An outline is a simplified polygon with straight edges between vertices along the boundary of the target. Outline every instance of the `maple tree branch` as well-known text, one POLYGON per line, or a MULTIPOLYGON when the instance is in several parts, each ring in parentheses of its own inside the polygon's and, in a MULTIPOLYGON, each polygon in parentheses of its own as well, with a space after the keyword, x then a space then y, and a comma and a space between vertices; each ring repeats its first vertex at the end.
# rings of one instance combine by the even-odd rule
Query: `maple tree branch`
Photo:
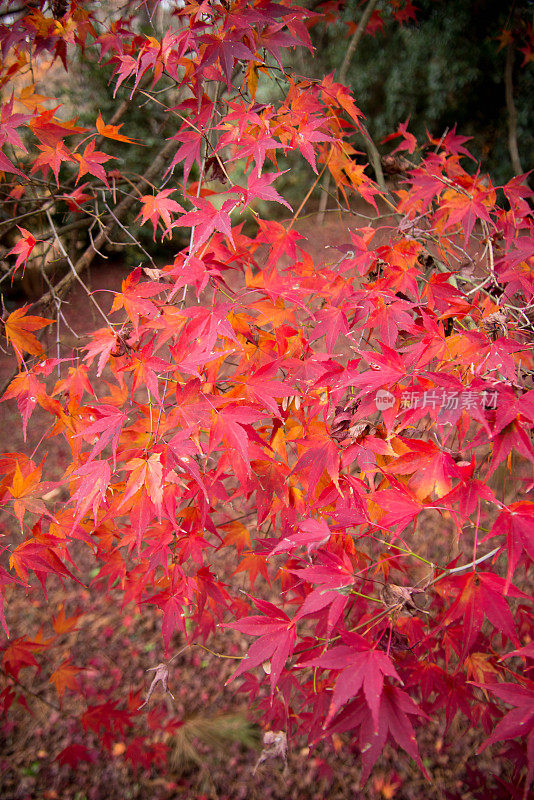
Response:
POLYGON ((369 20, 377 4, 378 0, 369 0, 369 1, 355 30, 345 54, 344 59, 340 68, 339 77, 340 83, 345 84, 348 71, 350 64, 359 43, 366 30, 369 20))
POLYGON ((19 680, 14 676, 6 672, 3 667, 0 667, 0 670, 5 676, 8 680, 12 680, 16 685, 35 698, 55 711, 63 716, 67 716, 63 710, 58 706, 46 699, 42 697, 36 692, 28 687, 19 680))
POLYGON ((125 233, 143 253, 152 264, 155 268, 156 265, 152 257, 139 241, 126 227, 117 217, 113 211, 108 204, 104 201, 104 205, 110 215, 114 220, 116 225, 125 233))
POLYGON ((209 653, 219 658, 229 659, 234 660, 244 660, 247 656, 239 656, 223 654, 212 650, 201 643, 195 642, 194 645, 199 647, 209 653))
POLYGON ((508 148, 513 169, 515 174, 519 175, 523 173, 518 147, 517 134, 517 112, 514 101, 513 92, 513 65, 515 52, 511 41, 507 46, 504 78, 505 76, 505 95, 508 118, 508 148))
MULTIPOLYGON (((59 281, 54 288, 56 295, 62 296, 77 278, 92 262, 99 249, 105 242, 116 224, 116 220, 122 220, 138 197, 132 194, 126 196, 119 204, 115 210, 114 218, 104 226, 96 238, 72 267, 72 271, 59 281)), ((139 183, 149 183, 162 169, 176 145, 175 141, 169 139, 165 145, 140 179, 139 183)), ((48 292, 32 304, 32 308, 49 306, 53 298, 52 293, 48 292)))
POLYGON ((13 16, 20 13, 25 13, 29 10, 26 4, 15 8, 5 10, 0 10, 0 19, 8 16, 13 16))
POLYGON ((375 173, 377 183, 383 192, 388 194, 387 188, 382 167, 380 154, 377 147, 368 130, 367 126, 362 121, 361 126, 364 137, 364 143, 375 173))
POLYGON ((47 209, 54 208, 56 202, 54 198, 48 198, 48 203, 43 207, 39 207, 33 210, 22 213, 16 216, 11 217, 8 219, 0 221, 0 230, 3 236, 4 235, 16 227, 17 222, 21 222, 23 220, 41 213, 47 209), (6 231, 2 230, 4 225, 6 227, 6 231))
POLYGON ((499 546, 487 554, 458 567, 447 569, 442 574, 437 576, 428 583, 425 588, 429 588, 442 579, 447 577, 451 574, 456 574, 470 570, 474 570, 475 567, 489 559, 498 553, 501 548, 499 546))
MULTIPOLYGON (((361 18, 355 30, 345 54, 339 73, 339 82, 345 86, 349 66, 360 41, 365 32, 368 23, 378 0, 369 0, 361 18)), ((360 125, 369 159, 373 167, 378 185, 383 192, 387 192, 379 151, 363 122, 360 125)), ((321 196, 317 220, 319 225, 323 224, 327 206, 331 178, 331 174, 327 173, 321 196)))
MULTIPOLYGON (((200 171, 196 194, 197 198, 200 196, 202 184, 204 177, 206 162, 207 149, 210 144, 209 139, 206 135, 206 148, 200 166, 200 171)), ((157 441, 163 408, 163 405, 160 405, 158 417, 155 432, 150 437, 146 450, 150 444, 157 441)), ((192 252, 192 248, 196 226, 191 227, 189 242, 188 252, 184 264, 185 267, 191 256, 192 252)), ((207 127, 209 131, 213 118, 218 96, 218 91, 219 87, 217 83, 215 91, 211 113, 209 122, 207 127)), ((187 282, 184 286, 181 300, 179 304, 182 308, 186 300, 187 290, 187 282)), ((163 399, 165 397, 170 376, 166 375, 164 380, 163 399)), ((172 289, 168 296, 169 301, 174 293, 172 289)))
MULTIPOLYGON (((71 270, 73 279, 77 280, 84 290, 95 307, 104 319, 107 325, 111 328, 111 323, 90 291, 81 278, 65 249, 61 240, 55 230, 52 218, 48 210, 46 213, 47 218, 55 237, 57 243, 71 270)), ((58 308, 61 301, 58 293, 56 287, 52 287, 50 291, 53 291, 54 300, 58 308)))
MULTIPOLYGON (((298 218, 307 201, 315 188, 317 184, 322 177, 326 170, 328 165, 328 159, 327 162, 324 166, 321 172, 317 177, 314 182, 309 189, 296 212, 294 214, 291 220, 287 230, 291 230, 291 229, 298 218)), ((328 186, 322 189, 325 194, 328 192, 328 186)), ((324 213, 323 215, 323 222, 324 220, 324 213)), ((327 180, 329 176, 329 172, 327 178, 327 180)))

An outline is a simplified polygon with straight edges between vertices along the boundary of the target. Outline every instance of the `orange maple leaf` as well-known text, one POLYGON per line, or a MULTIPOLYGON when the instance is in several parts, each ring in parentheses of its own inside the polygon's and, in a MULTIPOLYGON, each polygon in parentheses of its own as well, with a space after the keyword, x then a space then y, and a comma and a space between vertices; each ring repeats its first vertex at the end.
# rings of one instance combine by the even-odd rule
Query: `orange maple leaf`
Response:
POLYGON ((119 133, 119 129, 124 125, 117 125, 105 124, 99 110, 96 126, 98 133, 103 137, 127 143, 136 144, 142 144, 138 142, 119 133))
POLYGON ((62 603, 59 609, 57 616, 52 618, 52 625, 55 632, 59 635, 72 632, 78 630, 77 623, 78 620, 83 614, 76 614, 70 617, 65 616, 64 603, 62 603))
POLYGON ((270 578, 267 569, 266 556, 262 554, 258 554, 251 552, 246 552, 240 563, 232 575, 245 571, 248 572, 251 588, 252 590, 259 572, 270 585, 270 578))
POLYGON ((62 699, 64 693, 67 688, 77 692, 79 691, 79 686, 76 677, 77 673, 81 671, 81 668, 77 667, 70 663, 69 659, 67 658, 62 663, 51 675, 49 682, 54 684, 60 700, 62 699))
POLYGON ((15 352, 19 366, 22 362, 22 351, 38 356, 43 354, 43 348, 41 344, 31 331, 39 330, 47 325, 53 324, 54 320, 33 316, 25 316, 25 313, 29 307, 29 304, 23 307, 12 312, 4 322, 5 332, 8 343, 10 340, 15 352))
POLYGON ((36 498, 35 495, 42 486, 40 481, 43 466, 40 465, 24 476, 17 460, 12 483, 8 490, 14 499, 14 511, 22 526, 23 517, 26 509, 34 513, 39 514, 46 513, 46 508, 40 499, 36 498))
POLYGON ((160 458, 160 454, 154 452, 148 459, 136 458, 131 459, 124 468, 131 471, 131 473, 125 488, 123 496, 119 504, 119 508, 132 497, 140 488, 145 487, 148 495, 157 508, 161 507, 162 497, 162 483, 163 469, 160 458))
POLYGON ((40 112, 45 111, 44 101, 52 99, 52 97, 40 95, 35 92, 36 83, 34 83, 24 87, 16 97, 19 102, 31 111, 35 110, 40 112))
POLYGON ((252 545, 249 531, 239 520, 232 520, 219 526, 226 534, 224 540, 224 545, 234 545, 240 554, 245 547, 250 548, 252 545))

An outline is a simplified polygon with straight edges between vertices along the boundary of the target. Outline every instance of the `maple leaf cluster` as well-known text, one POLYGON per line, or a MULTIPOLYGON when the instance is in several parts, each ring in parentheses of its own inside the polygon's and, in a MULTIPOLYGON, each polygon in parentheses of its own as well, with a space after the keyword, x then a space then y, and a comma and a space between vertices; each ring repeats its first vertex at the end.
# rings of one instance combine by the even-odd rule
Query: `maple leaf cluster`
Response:
MULTIPOLYGON (((285 68, 284 53, 299 45, 311 48, 308 30, 317 15, 286 3, 237 1, 177 4, 170 26, 160 38, 139 33, 132 19, 121 18, 103 27, 87 2, 72 3, 58 22, 42 3, 0 30, 5 59, 0 67, 2 86, 27 77, 26 51, 68 64, 69 49, 90 47, 113 68, 114 93, 126 91, 126 102, 157 102, 160 85, 172 82, 177 99, 159 173, 134 187, 104 148, 106 138, 132 148, 142 145, 98 112, 93 131, 48 109, 32 84, 18 85, 2 107, 1 171, 15 206, 32 193, 37 171, 54 201, 98 224, 87 251, 70 269, 80 275, 125 209, 133 209, 139 222, 177 245, 172 264, 139 266, 127 275, 100 327, 73 350, 51 351, 43 334, 56 321, 25 306, 2 316, 2 331, 18 368, 0 400, 18 403, 24 437, 34 437, 30 420, 37 407, 50 419, 28 451, 0 456, 0 502, 19 539, 5 535, 0 568, 1 708, 5 713, 24 696, 17 679, 23 670, 46 670, 61 702, 76 692, 88 705, 78 721, 80 735, 98 734, 104 751, 131 729, 133 719, 153 703, 158 681, 172 700, 172 654, 229 628, 253 639, 230 680, 241 680, 270 735, 264 741, 281 756, 299 735, 313 744, 340 735, 357 743, 364 782, 389 739, 425 769, 416 741, 416 728, 440 717, 448 729, 457 713, 489 735, 482 747, 514 738, 526 796, 533 777, 533 631, 528 578, 534 556, 533 348, 534 262, 532 195, 522 175, 497 188, 487 176, 467 171, 466 139, 454 131, 419 144, 404 124, 391 136, 408 155, 402 187, 385 193, 354 159, 353 135, 366 131, 354 97, 330 75, 318 81, 294 77, 285 68), (57 615, 52 636, 12 636, 8 598, 39 583, 45 596, 50 580, 87 584, 86 555, 94 561, 93 582, 160 619, 164 655, 144 703, 122 690, 106 698, 91 696, 69 651, 48 670, 47 660, 77 619, 57 615), (284 173, 278 162, 302 156, 313 182, 329 171, 342 204, 357 195, 368 203, 370 224, 346 229, 348 241, 316 264, 296 228, 298 211, 286 222, 258 219, 258 201, 291 207, 274 185, 284 173), (65 442, 70 461, 59 477, 46 457, 46 442, 54 436, 65 442), (278 102, 259 102, 258 86, 275 76, 286 92, 278 102), (512 498, 494 478, 504 469, 524 486, 512 498), (205 184, 208 168, 225 181, 216 196, 205 184), (176 229, 187 232, 187 247, 176 244, 176 229), (101 219, 100 201, 115 211, 101 219), (249 592, 235 581, 247 574, 249 592)), ((143 739, 132 735, 127 753, 133 764, 165 759, 165 749, 154 736, 155 720, 143 739)), ((23 270, 39 238, 28 221, 8 255, 23 270)), ((97 759, 93 747, 74 743, 56 755, 61 765, 97 759)), ((411 2, 391 4, 401 24, 415 13, 411 2)), ((64 277, 50 293, 59 317, 64 277)))

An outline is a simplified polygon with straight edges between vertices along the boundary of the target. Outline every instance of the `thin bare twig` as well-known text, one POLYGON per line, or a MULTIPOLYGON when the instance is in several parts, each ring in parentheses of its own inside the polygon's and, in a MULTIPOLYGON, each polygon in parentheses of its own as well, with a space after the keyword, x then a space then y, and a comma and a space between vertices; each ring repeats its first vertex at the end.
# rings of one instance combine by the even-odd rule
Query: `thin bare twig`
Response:
MULTIPOLYGON (((57 244, 63 255, 66 259, 74 279, 77 280, 87 294, 91 301, 103 318, 108 326, 112 327, 110 322, 91 292, 82 280, 67 252, 65 249, 61 240, 55 231, 54 224, 49 211, 46 211, 46 215, 51 228, 54 231, 57 244)), ((54 295, 54 300, 57 308, 58 301, 60 303, 60 297, 55 286, 53 287, 54 295)))
MULTIPOLYGON (((113 218, 102 229, 92 244, 87 248, 79 259, 73 264, 73 268, 54 288, 56 294, 61 297, 70 287, 77 278, 92 262, 98 250, 104 243, 116 224, 113 218)), ((165 145, 141 178, 139 182, 149 182, 161 171, 169 156, 176 147, 176 141, 168 140, 165 145)), ((133 194, 125 197, 115 210, 115 218, 119 220, 123 219, 137 198, 133 194)), ((53 295, 49 291, 33 304, 33 307, 45 307, 53 301, 53 295)))

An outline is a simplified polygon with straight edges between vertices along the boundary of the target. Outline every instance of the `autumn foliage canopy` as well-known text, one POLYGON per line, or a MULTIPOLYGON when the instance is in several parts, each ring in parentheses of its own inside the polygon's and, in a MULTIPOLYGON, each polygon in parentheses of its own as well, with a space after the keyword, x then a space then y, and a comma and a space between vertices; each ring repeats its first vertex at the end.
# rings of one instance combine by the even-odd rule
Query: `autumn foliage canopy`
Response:
MULTIPOLYGON (((534 651, 529 578, 534 552, 533 451, 534 406, 533 369, 534 246, 531 195, 524 175, 498 186, 478 171, 458 131, 433 132, 417 143, 405 123, 383 144, 388 185, 376 182, 360 151, 369 137, 358 99, 331 74, 311 81, 284 66, 295 47, 311 50, 310 29, 324 23, 319 12, 268 0, 177 3, 164 32, 142 30, 134 13, 99 19, 94 2, 34 3, 1 26, 1 188, 12 236, 2 287, 21 277, 35 255, 50 247, 66 264, 35 302, 2 309, 2 345, 12 360, 12 375, 3 389, 2 405, 17 404, 27 447, 0 456, 0 500, 4 520, 0 542, 0 708, 5 719, 26 701, 23 687, 38 670, 50 676, 60 696, 78 692, 84 704, 79 730, 98 732, 103 751, 136 720, 137 732, 157 699, 146 696, 148 685, 118 687, 106 698, 83 695, 82 664, 54 661, 55 647, 70 623, 50 614, 51 629, 17 630, 8 613, 12 598, 74 581, 120 597, 126 611, 158 617, 161 628, 160 686, 173 692, 173 657, 182 647, 210 646, 212 636, 240 632, 249 649, 221 652, 236 659, 230 685, 247 693, 254 718, 291 741, 351 740, 365 783, 387 740, 406 752, 424 772, 416 731, 438 719, 446 730, 457 713, 486 734, 481 744, 510 761, 525 797, 534 776, 534 651), (70 350, 55 335, 68 293, 121 226, 131 230, 132 249, 139 229, 176 251, 168 263, 153 263, 146 248, 105 309, 98 294, 84 289, 102 324, 70 350), (37 62, 65 70, 79 50, 112 67, 117 114, 108 120, 96 109, 93 127, 84 127, 37 91, 32 73, 37 62), (327 177, 341 211, 366 202, 367 224, 347 224, 346 239, 315 264, 297 225, 327 177), (164 103, 173 128, 138 181, 122 174, 116 147, 142 151, 144 142, 120 120, 130 105, 164 103), (299 160, 303 182, 299 209, 285 199, 280 189, 299 160), (70 455, 60 474, 46 459, 51 438, 62 437, 70 455), (68 251, 63 228, 79 223, 87 237, 76 252, 68 251), (39 407, 48 416, 48 427, 32 429, 32 413, 39 407)), ((152 763, 165 757, 156 729, 168 723, 162 713, 146 725, 141 750, 152 763)), ((84 757, 83 748, 60 755, 66 763, 84 757)), ((403 25, 405 2, 390 3, 403 25)))

